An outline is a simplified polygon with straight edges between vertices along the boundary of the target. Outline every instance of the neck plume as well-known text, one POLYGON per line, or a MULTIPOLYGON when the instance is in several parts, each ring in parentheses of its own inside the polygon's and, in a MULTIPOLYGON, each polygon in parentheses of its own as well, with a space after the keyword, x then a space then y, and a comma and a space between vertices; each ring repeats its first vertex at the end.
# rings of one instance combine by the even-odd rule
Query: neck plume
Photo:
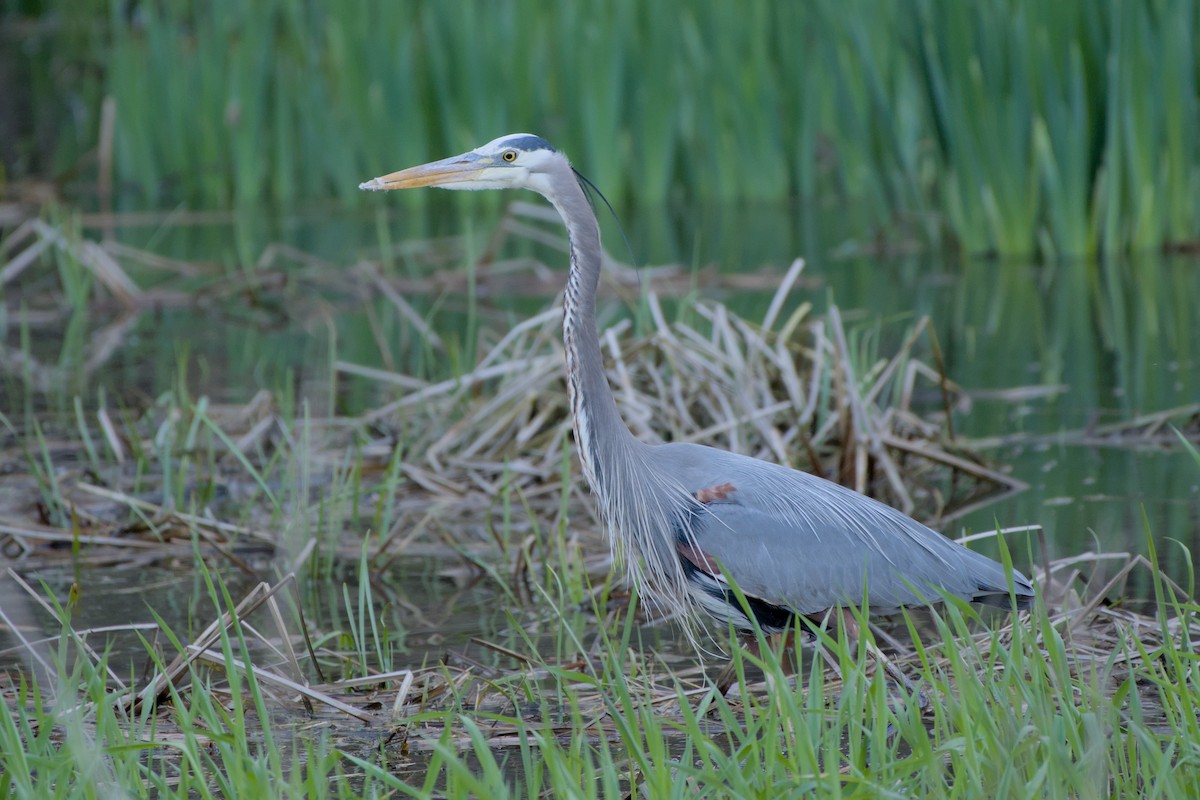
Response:
POLYGON ((603 368, 603 359, 595 318, 595 301, 601 266, 601 247, 597 220, 579 184, 568 168, 553 191, 545 193, 563 217, 570 241, 571 265, 564 297, 563 335, 566 353, 568 389, 577 448, 585 474, 605 518, 613 553, 624 562, 632 585, 645 590, 644 597, 667 614, 680 618, 690 639, 693 635, 687 603, 688 583, 675 548, 675 531, 683 531, 695 501, 677 481, 653 466, 652 447, 635 440, 620 417, 603 368))
POLYGON ((601 248, 598 224, 582 190, 571 175, 570 188, 561 194, 555 203, 567 227, 570 246, 570 270, 564 296, 563 332, 567 363, 568 390, 577 446, 587 479, 603 501, 612 482, 604 470, 622 461, 623 452, 636 443, 620 417, 605 373, 595 317, 596 292, 601 268, 601 248))

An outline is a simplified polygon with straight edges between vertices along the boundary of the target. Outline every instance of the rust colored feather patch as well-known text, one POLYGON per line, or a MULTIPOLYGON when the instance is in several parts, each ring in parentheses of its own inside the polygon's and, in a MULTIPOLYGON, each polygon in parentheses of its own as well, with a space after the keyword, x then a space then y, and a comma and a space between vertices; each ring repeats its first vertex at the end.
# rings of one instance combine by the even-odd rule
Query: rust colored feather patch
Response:
POLYGON ((736 490, 733 484, 727 482, 713 487, 701 489, 694 493, 695 498, 701 503, 706 504, 718 501, 724 501, 736 490))

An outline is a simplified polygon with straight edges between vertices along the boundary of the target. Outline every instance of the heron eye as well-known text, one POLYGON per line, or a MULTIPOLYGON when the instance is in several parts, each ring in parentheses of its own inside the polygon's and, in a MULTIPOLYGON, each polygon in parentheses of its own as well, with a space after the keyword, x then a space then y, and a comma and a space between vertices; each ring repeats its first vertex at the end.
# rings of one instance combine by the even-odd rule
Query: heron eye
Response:
POLYGON ((502 159, 506 162, 512 162, 516 160, 517 156, 517 152, 513 150, 507 150, 502 155, 502 159))

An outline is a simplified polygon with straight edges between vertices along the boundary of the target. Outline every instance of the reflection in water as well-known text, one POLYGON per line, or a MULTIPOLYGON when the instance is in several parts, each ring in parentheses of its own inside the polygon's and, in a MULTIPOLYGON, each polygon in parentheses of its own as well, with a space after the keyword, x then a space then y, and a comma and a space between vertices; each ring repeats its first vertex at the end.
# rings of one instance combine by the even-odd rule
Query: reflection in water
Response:
MULTIPOLYGON (((151 564, 74 569, 64 564, 27 570, 24 574, 30 584, 40 589, 42 584, 64 605, 74 583, 80 599, 70 618, 77 632, 129 625, 127 630, 106 630, 96 638, 107 650, 109 664, 125 674, 138 674, 148 667, 146 648, 138 636, 158 636, 156 615, 184 642, 192 639, 217 616, 203 579, 193 564, 167 559, 151 564)), ((438 664, 449 650, 462 650, 473 636, 502 639, 514 610, 496 602, 497 586, 484 579, 464 584, 439 576, 446 559, 396 559, 384 573, 372 577, 374 600, 379 605, 380 633, 387 638, 397 668, 419 668, 438 664)), ((342 564, 326 580, 305 575, 299 582, 310 634, 347 629, 347 619, 358 611, 346 607, 343 589, 349 587, 352 601, 358 597, 357 564, 342 564)), ((25 604, 21 619, 26 640, 37 642, 40 636, 53 641, 61 634, 61 625, 6 581, 6 611, 12 616, 25 604)), ((224 568, 218 577, 235 600, 245 596, 256 582, 234 568, 224 568)), ((25 651, 6 637, 0 637, 1 665, 23 662, 25 651)), ((267 635, 276 636, 270 616, 263 611, 250 620, 267 635)), ((291 634, 300 629, 297 621, 287 619, 291 634)), ((264 575, 270 575, 270 564, 256 565, 264 575)), ((158 645, 170 649, 169 642, 158 645)))
MULTIPOLYGON (((1200 468, 1171 443, 1170 429, 1159 430, 1155 447, 1129 448, 1119 436, 1081 446, 1068 434, 1195 402, 1200 396, 1200 374, 1190 345, 1198 341, 1193 299, 1200 296, 1200 271, 1193 256, 1144 256, 1124 261, 1062 263, 1052 267, 907 255, 883 257, 855 253, 912 249, 902 235, 859 242, 844 232, 864 229, 846 208, 743 207, 621 214, 633 250, 644 264, 679 263, 699 269, 715 262, 723 273, 781 270, 798 254, 807 257, 806 284, 794 299, 820 308, 835 300, 863 344, 887 352, 905 333, 906 321, 929 315, 950 377, 969 392, 1049 384, 1062 390, 1016 402, 982 396, 953 420, 958 435, 1007 442, 993 451, 1031 490, 953 522, 950 533, 1032 524, 1043 524, 1053 554, 1092 549, 1144 551, 1143 511, 1153 535, 1200 547, 1200 468)), ((286 390, 293 408, 305 400, 313 413, 353 413, 380 401, 378 383, 343 379, 332 393, 334 359, 421 374, 454 367, 424 348, 412 325, 387 298, 336 292, 336 274, 361 257, 378 258, 381 242, 392 242, 381 262, 389 275, 422 275, 431 262, 443 275, 496 246, 496 222, 506 211, 498 202, 468 197, 441 200, 462 216, 411 214, 369 218, 329 215, 306 218, 239 218, 238 224, 117 230, 122 242, 183 261, 210 265, 190 280, 196 301, 142 314, 131 334, 90 382, 73 382, 85 395, 98 385, 131 403, 140 391, 146 403, 184 379, 192 395, 243 401, 260 389, 286 390), (311 258, 278 258, 271 267, 279 274, 271 290, 222 291, 273 242, 283 242, 311 258), (472 235, 431 245, 427 241, 447 230, 473 230, 472 235)), ((541 297, 508 295, 503 286, 487 285, 472 301, 445 289, 407 294, 403 300, 442 334, 449 353, 469 355, 464 332, 477 327, 503 329, 545 305, 558 289, 552 272, 541 297)), ((527 238, 509 236, 499 243, 495 258, 531 256, 557 269, 565 256, 527 238)), ((697 284, 698 295, 718 292, 730 308, 752 318, 769 302, 770 290, 739 292, 697 284)), ((33 349, 47 363, 61 363, 68 344, 49 335, 34 337, 33 349)), ((6 407, 15 406, 17 388, 10 382, 0 387, 6 407)), ((620 233, 606 230, 610 252, 622 257, 620 233)), ((613 301, 600 315, 610 321, 626 311, 613 301)), ((687 313, 667 301, 668 313, 687 313)), ((9 327, 10 347, 19 334, 9 327)))

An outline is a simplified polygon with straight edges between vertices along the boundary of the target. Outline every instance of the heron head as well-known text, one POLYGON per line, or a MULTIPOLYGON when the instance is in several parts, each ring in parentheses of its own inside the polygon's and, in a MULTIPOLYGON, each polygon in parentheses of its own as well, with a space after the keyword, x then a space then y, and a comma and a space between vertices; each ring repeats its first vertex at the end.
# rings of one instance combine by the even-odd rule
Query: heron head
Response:
POLYGON ((455 190, 473 190, 515 188, 528 188, 539 192, 538 175, 544 175, 557 161, 566 166, 566 161, 546 140, 531 134, 517 133, 500 137, 480 147, 459 155, 392 173, 361 183, 359 188, 365 190, 389 190, 432 186, 455 190))

